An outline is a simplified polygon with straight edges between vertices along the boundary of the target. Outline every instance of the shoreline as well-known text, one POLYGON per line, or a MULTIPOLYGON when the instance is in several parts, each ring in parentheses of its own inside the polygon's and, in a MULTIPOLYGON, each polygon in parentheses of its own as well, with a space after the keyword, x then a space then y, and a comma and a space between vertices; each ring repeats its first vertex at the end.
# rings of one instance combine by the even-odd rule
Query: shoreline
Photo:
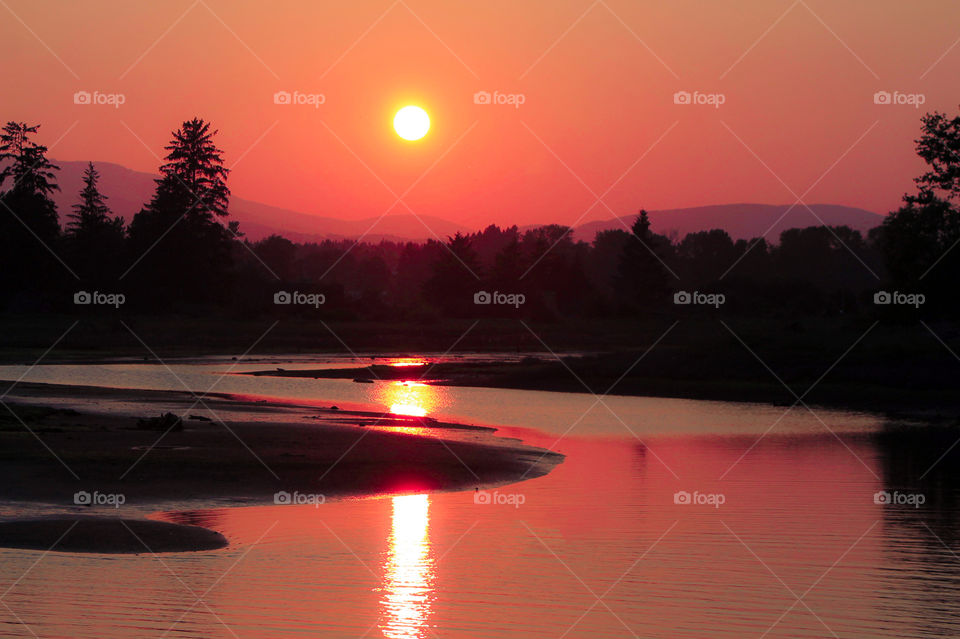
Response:
MULTIPOLYGON (((598 395, 669 398, 740 403, 761 403, 788 407, 797 399, 775 380, 770 383, 737 379, 677 379, 646 377, 631 377, 624 379, 600 375, 578 374, 576 378, 565 365, 555 360, 527 358, 517 363, 439 363, 416 366, 395 367, 375 364, 350 368, 330 368, 250 371, 232 374, 256 376, 340 379, 364 379, 372 381, 418 381, 429 385, 573 393, 594 393, 598 395), (615 383, 615 390, 607 391, 615 383)), ((801 392, 811 383, 795 385, 805 403, 824 408, 881 413, 900 418, 939 419, 960 416, 960 398, 954 390, 936 388, 923 391, 874 384, 824 381, 811 390, 809 399, 801 392)))
MULTIPOLYGON (((277 505, 278 494, 301 494, 324 500, 417 492, 455 491, 498 486, 543 476, 564 460, 563 455, 495 435, 495 429, 366 412, 237 400, 232 397, 211 394, 204 397, 206 409, 188 392, 94 388, 21 382, 5 399, 14 413, 0 416, 0 499, 59 513, 62 517, 25 525, 43 539, 63 527, 63 520, 95 514, 115 522, 132 512, 143 517, 167 504, 277 505), (140 419, 128 410, 96 410, 97 403, 138 407, 140 418, 154 417, 174 406, 195 417, 179 423, 140 419)), ((109 522, 84 526, 97 529, 104 538, 117 540, 131 536, 127 530, 109 522)), ((0 548, 7 538, 2 525, 38 519, 34 516, 0 520, 0 548)), ((106 552, 97 534, 89 533, 89 552, 106 552)))
MULTIPOLYGON (((890 317, 882 320, 853 314, 834 317, 777 315, 763 318, 682 313, 632 318, 544 320, 524 324, 507 318, 461 319, 424 322, 330 319, 326 329, 297 316, 286 319, 258 343, 269 323, 266 318, 230 318, 228 331, 223 318, 178 317, 177 321, 133 314, 125 320, 147 344, 165 345, 154 354, 113 319, 85 320, 73 327, 43 363, 158 363, 157 355, 167 361, 248 361, 246 369, 270 367, 266 361, 318 357, 344 358, 345 350, 364 359, 391 355, 398 358, 443 357, 430 374, 436 384, 564 392, 586 392, 585 384, 593 393, 792 405, 796 398, 779 380, 810 405, 935 419, 960 415, 960 385, 956 383, 959 325, 950 320, 931 321, 929 325, 890 317), (484 355, 510 358, 509 362, 479 362, 484 355), (257 343, 256 353, 245 353, 250 343, 257 343), (451 364, 450 374, 436 372, 451 364)), ((0 350, 0 362, 27 367, 77 318, 57 315, 11 315, 4 323, 9 345, 0 350)), ((379 361, 355 361, 354 369, 379 361)), ((318 362, 313 367, 321 372, 331 365, 318 362)))
POLYGON ((149 554, 175 552, 192 552, 218 550, 229 546, 228 540, 219 532, 198 526, 177 524, 147 519, 119 518, 83 515, 15 519, 0 521, 0 548, 62 552, 113 554, 149 554))

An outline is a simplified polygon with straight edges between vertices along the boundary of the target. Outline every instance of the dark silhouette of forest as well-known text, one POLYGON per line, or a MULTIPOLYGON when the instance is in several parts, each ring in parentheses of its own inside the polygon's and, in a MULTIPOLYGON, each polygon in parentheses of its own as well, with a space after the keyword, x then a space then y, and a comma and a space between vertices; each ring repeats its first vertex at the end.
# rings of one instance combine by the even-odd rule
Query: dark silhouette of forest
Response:
POLYGON ((923 117, 916 149, 928 168, 897 210, 866 236, 847 227, 815 226, 786 230, 774 242, 763 238, 733 241, 722 228, 670 238, 652 233, 646 212, 641 211, 632 227, 598 233, 592 242, 574 241, 569 226, 549 225, 529 230, 491 226, 473 234, 450 237, 447 241, 358 243, 347 240, 297 244, 277 235, 251 243, 229 215, 228 173, 211 124, 199 119, 185 121, 171 136, 153 195, 127 225, 111 213, 109 200, 99 189, 96 166, 90 163, 71 212, 58 212, 51 197, 57 186, 57 167, 48 158, 37 125, 9 121, 0 137, 0 308, 12 313, 67 312, 287 316, 410 322, 440 318, 527 318, 547 322, 564 318, 626 318, 663 313, 705 313, 771 317, 865 315, 884 317, 944 316, 957 310, 956 282, 960 276, 960 214, 960 118, 933 112, 923 117), (75 298, 80 291, 110 296, 114 304, 75 298))

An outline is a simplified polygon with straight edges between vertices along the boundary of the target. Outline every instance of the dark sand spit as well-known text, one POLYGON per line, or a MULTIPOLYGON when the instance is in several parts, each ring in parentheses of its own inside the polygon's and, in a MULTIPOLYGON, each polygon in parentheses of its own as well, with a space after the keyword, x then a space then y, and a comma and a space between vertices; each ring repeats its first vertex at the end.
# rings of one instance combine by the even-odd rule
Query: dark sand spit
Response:
MULTIPOLYGON (((213 502, 244 505, 273 504, 277 492, 323 495, 325 499, 376 494, 464 490, 505 484, 544 475, 564 459, 562 455, 496 436, 493 429, 446 424, 431 420, 309 406, 293 406, 210 394, 200 407, 191 393, 94 388, 20 383, 4 398, 11 410, 0 417, 0 498, 69 513, 61 520, 0 522, 0 546, 48 549, 64 530, 62 523, 75 521, 72 511, 86 515, 115 511, 75 504, 75 492, 124 496, 118 514, 146 514, 172 501, 184 508, 213 502), (167 411, 180 415, 207 415, 206 419, 185 419, 172 429, 160 420, 143 420, 167 411)), ((115 519, 84 519, 56 548, 97 552, 138 552, 135 536, 115 519)), ((179 531, 136 519, 144 527, 144 540, 155 552, 217 547, 218 540, 193 530, 179 531)))
POLYGON ((0 547, 40 550, 44 551, 116 554, 130 554, 216 550, 228 546, 227 538, 217 532, 199 527, 148 520, 87 516, 77 515, 6 521, 0 522, 0 547))
POLYGON ((564 457, 482 430, 469 430, 469 439, 440 438, 455 426, 409 417, 371 417, 372 413, 240 401, 210 394, 203 401, 214 413, 202 409, 190 393, 76 387, 20 383, 5 400, 16 414, 0 417, 0 498, 68 505, 77 491, 125 494, 127 505, 140 501, 229 499, 241 501, 270 501, 278 490, 318 493, 333 497, 422 490, 461 490, 543 476, 564 457), (183 420, 182 430, 151 430, 138 427, 139 420, 167 410, 177 413, 213 414, 213 421, 183 420), (98 410, 98 405, 122 402, 141 413, 128 415, 98 410), (76 409, 62 400, 72 395, 81 400, 96 396, 98 403, 76 409))

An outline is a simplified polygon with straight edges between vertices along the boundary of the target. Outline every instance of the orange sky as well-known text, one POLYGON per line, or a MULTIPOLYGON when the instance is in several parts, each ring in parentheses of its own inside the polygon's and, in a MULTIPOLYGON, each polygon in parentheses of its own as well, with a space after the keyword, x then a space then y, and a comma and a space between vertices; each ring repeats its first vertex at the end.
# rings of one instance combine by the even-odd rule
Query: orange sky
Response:
POLYGON ((394 200, 415 183, 402 201, 418 214, 440 216, 466 225, 588 221, 614 216, 596 197, 617 212, 735 202, 831 202, 884 212, 895 206, 921 167, 912 152, 920 115, 931 108, 955 113, 960 99, 960 4, 951 0, 843 0, 738 0, 729 4, 697 1, 552 0, 461 2, 419 0, 337 3, 307 1, 270 3, 182 0, 166 2, 3 0, 0 4, 0 72, 3 78, 0 117, 42 123, 42 137, 56 159, 113 161, 143 171, 156 171, 160 149, 180 121, 198 114, 219 127, 235 195, 293 209, 348 219, 409 212, 394 200), (428 110, 433 126, 424 141, 409 143, 398 138, 390 128, 394 110, 410 102, 428 110), (73 104, 77 90, 124 94, 122 106, 73 104), (877 90, 924 95, 922 107, 874 104, 877 90), (475 91, 524 94, 522 106, 473 104, 475 91), (723 94, 722 106, 674 104, 678 90, 723 94), (322 106, 273 104, 277 90, 324 95, 322 106))

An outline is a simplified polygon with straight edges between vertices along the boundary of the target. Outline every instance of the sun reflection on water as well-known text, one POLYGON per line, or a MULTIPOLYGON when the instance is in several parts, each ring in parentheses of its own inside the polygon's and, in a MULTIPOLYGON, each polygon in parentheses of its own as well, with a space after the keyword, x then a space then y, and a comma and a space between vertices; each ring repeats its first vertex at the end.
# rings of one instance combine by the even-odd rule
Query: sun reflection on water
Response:
POLYGON ((390 406, 390 412, 394 414, 401 415, 419 417, 426 416, 427 412, 424 408, 412 404, 400 403, 395 403, 390 406))
POLYGON ((426 360, 419 358, 397 358, 388 363, 389 366, 394 367, 417 367, 424 366, 428 363, 426 360))
POLYGON ((425 417, 437 407, 438 401, 438 391, 436 387, 419 382, 397 381, 388 384, 384 384, 381 392, 380 401, 387 406, 391 414, 416 417, 425 417))
POLYGON ((428 533, 429 523, 429 495, 394 496, 389 554, 385 565, 383 593, 380 603, 380 627, 383 635, 389 639, 420 639, 427 636, 428 624, 433 596, 434 573, 428 533))

